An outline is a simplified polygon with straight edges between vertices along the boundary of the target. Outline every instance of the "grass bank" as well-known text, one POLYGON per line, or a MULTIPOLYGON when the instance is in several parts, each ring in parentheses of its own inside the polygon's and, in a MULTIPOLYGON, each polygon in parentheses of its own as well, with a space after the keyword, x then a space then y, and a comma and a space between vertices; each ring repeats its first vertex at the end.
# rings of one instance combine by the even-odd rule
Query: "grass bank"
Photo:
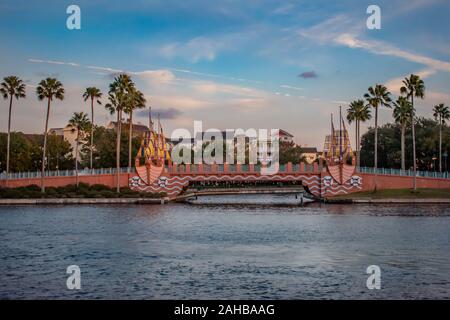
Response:
POLYGON ((32 199, 53 198, 51 199, 60 198, 109 198, 138 198, 157 199, 166 197, 166 193, 159 193, 137 192, 127 187, 125 188, 121 188, 121 193, 116 193, 115 188, 111 188, 104 185, 97 184, 95 185, 89 185, 81 182, 78 187, 75 185, 69 185, 62 187, 46 187, 45 193, 41 193, 40 187, 36 185, 26 186, 28 187, 10 188, 0 188, 0 199, 32 199))
POLYGON ((374 202, 378 201, 389 200, 389 202, 394 202, 398 199, 398 202, 404 202, 409 200, 412 202, 416 202, 422 200, 437 200, 441 199, 450 201, 450 189, 419 189, 415 192, 411 189, 387 189, 385 190, 377 190, 376 192, 370 191, 361 192, 338 196, 327 199, 327 202, 337 203, 342 202, 346 203, 355 202, 361 202, 365 200, 374 202))

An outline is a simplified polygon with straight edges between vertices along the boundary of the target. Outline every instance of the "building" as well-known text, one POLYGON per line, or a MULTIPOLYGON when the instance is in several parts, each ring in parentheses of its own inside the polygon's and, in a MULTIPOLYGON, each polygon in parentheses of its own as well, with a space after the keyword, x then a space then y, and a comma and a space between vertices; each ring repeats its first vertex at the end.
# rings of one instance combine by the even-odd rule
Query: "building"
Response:
POLYGON ((281 129, 279 131, 280 142, 285 143, 283 142, 289 143, 293 142, 293 140, 294 136, 286 131, 281 129))
MULTIPOLYGON (((245 143, 246 149, 250 148, 249 145, 252 144, 253 148, 256 152, 256 160, 260 162, 271 162, 273 158, 271 152, 271 143, 268 136, 258 142, 258 131, 255 131, 256 135, 254 140, 245 135, 245 130, 241 132, 230 129, 231 130, 219 131, 221 130, 205 132, 197 132, 195 138, 184 139, 185 147, 197 151, 198 148, 195 142, 202 140, 203 144, 208 141, 215 140, 216 135, 226 141, 228 136, 233 139, 235 146, 238 141, 243 138, 245 143)), ((293 143, 293 135, 284 130, 280 129, 279 132, 279 141, 282 143, 293 143)), ((183 141, 182 136, 178 139, 172 139, 168 140, 173 147, 183 141)), ((270 134, 269 130, 268 134, 270 134)))
POLYGON ((71 126, 72 125, 67 125, 66 127, 62 128, 51 128, 48 132, 49 135, 54 135, 62 137, 65 141, 69 142, 72 148, 72 156, 74 157, 76 156, 79 161, 81 158, 80 154, 81 150, 79 150, 79 154, 75 155, 76 149, 77 129, 71 126))

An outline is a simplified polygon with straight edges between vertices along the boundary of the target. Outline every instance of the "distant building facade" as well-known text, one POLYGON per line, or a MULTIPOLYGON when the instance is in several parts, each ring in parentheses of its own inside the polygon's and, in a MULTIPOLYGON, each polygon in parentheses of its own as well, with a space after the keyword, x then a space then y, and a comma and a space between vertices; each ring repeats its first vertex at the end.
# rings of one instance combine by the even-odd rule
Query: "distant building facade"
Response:
POLYGON ((61 128, 51 128, 48 132, 49 135, 53 135, 62 137, 65 141, 69 142, 72 148, 72 156, 77 158, 77 160, 81 160, 81 151, 80 149, 78 155, 74 154, 76 153, 76 142, 78 130, 70 125, 65 126, 67 127, 61 128))

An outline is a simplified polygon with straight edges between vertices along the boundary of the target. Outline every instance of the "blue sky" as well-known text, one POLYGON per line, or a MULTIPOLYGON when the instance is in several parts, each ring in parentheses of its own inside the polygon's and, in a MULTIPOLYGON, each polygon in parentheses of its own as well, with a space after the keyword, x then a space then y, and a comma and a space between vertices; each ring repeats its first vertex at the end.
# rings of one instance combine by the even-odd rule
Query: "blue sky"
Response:
MULTIPOLYGON (((347 107, 348 102, 361 97, 372 84, 383 83, 397 96, 402 77, 415 72, 424 78, 427 89, 426 99, 419 102, 418 113, 430 117, 432 107, 439 102, 450 104, 450 4, 447 0, 335 1, 314 0, 304 1, 237 1, 233 0, 155 1, 77 1, 45 0, 41 1, 1 0, 0 5, 0 34, 1 40, 0 77, 15 74, 27 81, 28 98, 15 104, 13 118, 14 129, 26 132, 39 132, 43 130, 45 105, 36 99, 34 86, 43 78, 55 75, 66 87, 66 101, 53 104, 50 126, 63 127, 74 111, 90 111, 80 96, 86 86, 97 86, 106 92, 113 76, 121 71, 130 73, 152 107, 160 112, 167 132, 180 127, 192 129, 194 120, 203 120, 205 128, 282 128, 294 134, 298 143, 322 147, 324 135, 329 131, 329 114, 338 112, 338 106, 347 107), (379 5, 382 13, 382 30, 366 29, 366 9, 370 3, 379 5), (81 7, 81 30, 67 30, 66 25, 66 7, 75 3, 81 7)), ((100 107, 97 112, 97 122, 104 124, 112 118, 100 107)), ((381 122, 391 121, 391 110, 383 110, 380 114, 381 122)), ((1 117, 0 130, 6 130, 6 117, 1 117)), ((1 106, 6 113, 7 105, 5 101, 1 106)), ((137 118, 145 123, 145 117, 137 118)))

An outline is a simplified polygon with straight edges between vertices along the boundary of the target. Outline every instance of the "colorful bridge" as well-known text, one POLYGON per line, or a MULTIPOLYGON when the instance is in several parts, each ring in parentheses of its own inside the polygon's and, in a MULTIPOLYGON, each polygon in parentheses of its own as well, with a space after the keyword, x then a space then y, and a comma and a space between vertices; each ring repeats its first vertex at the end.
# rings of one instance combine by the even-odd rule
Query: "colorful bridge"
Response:
MULTIPOLYGON (((302 163, 298 164, 288 164, 280 166, 278 173, 273 175, 261 175, 261 167, 257 165, 207 165, 203 164, 195 165, 177 165, 173 164, 160 167, 156 175, 151 176, 150 180, 146 180, 143 172, 139 173, 135 169, 122 168, 118 176, 114 169, 100 169, 80 171, 78 177, 79 182, 91 184, 102 184, 112 187, 116 185, 118 177, 121 187, 129 186, 133 189, 151 192, 165 192, 170 197, 175 197, 183 193, 190 185, 204 182, 221 184, 241 182, 296 182, 304 187, 306 191, 319 198, 325 198, 362 191, 371 191, 375 186, 375 174, 372 168, 361 168, 352 172, 349 178, 341 184, 334 179, 326 166, 318 164, 310 165, 302 163)), ((387 169, 378 169, 377 174, 377 189, 399 189, 412 188, 412 172, 387 169)), ((417 183, 418 188, 450 189, 450 177, 448 173, 441 174, 434 172, 418 172, 417 183)), ((40 184, 40 172, 12 173, 7 181, 4 175, 0 176, 0 187, 17 187, 40 184)), ((44 181, 47 187, 65 186, 76 182, 75 171, 49 171, 44 181)))

